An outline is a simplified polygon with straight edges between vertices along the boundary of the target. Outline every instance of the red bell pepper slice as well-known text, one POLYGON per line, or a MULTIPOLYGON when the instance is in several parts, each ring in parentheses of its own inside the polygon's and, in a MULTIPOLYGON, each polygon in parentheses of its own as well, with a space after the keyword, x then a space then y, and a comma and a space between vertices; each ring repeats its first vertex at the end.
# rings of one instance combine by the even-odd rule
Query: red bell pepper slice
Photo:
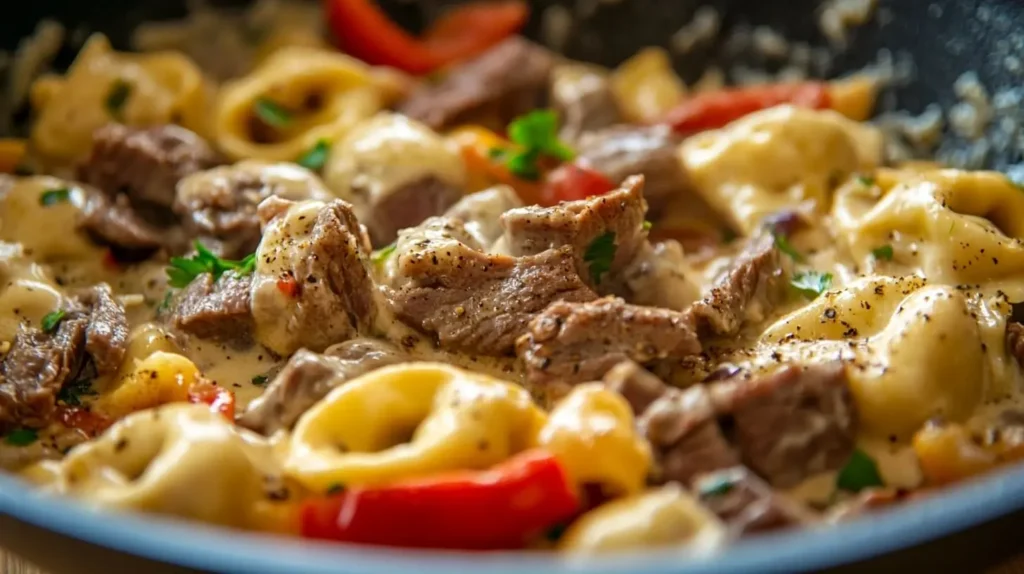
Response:
POLYGON ((327 17, 338 47, 351 55, 371 64, 391 66, 413 74, 426 74, 442 66, 477 55, 520 29, 526 23, 529 13, 528 5, 520 0, 477 1, 454 8, 441 17, 418 39, 398 26, 371 0, 326 0, 327 17))
POLYGON ((566 163, 553 170, 548 174, 541 192, 541 204, 548 206, 555 205, 563 201, 572 201, 605 194, 615 189, 615 184, 603 174, 587 166, 574 163, 566 163))
POLYGON ((827 84, 822 82, 805 82, 789 84, 776 84, 729 89, 698 94, 684 101, 668 113, 665 120, 677 133, 687 135, 707 130, 720 128, 731 122, 751 113, 786 103, 813 109, 825 109, 830 107, 830 98, 827 84))
POLYGON ((351 488, 336 496, 305 501, 300 511, 301 532, 305 537, 366 544, 419 548, 478 550, 522 548, 530 538, 555 524, 574 516, 579 508, 579 499, 561 464, 552 454, 542 450, 530 450, 515 456, 489 470, 453 472, 384 486, 351 488))
POLYGON ((79 430, 89 437, 94 437, 98 435, 108 428, 113 422, 102 415, 82 407, 58 405, 57 410, 58 419, 65 427, 79 430))
POLYGON ((230 390, 216 385, 209 381, 201 380, 191 385, 188 390, 188 402, 195 404, 208 404, 213 411, 221 414, 230 421, 234 421, 236 399, 234 393, 230 390))

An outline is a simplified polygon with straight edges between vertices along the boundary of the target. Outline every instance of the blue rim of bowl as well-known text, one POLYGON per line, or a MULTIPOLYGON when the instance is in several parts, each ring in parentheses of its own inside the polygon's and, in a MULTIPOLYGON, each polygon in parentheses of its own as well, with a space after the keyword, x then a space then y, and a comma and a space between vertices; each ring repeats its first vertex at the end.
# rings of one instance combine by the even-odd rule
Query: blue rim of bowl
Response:
POLYGON ((775 571, 815 570, 864 560, 961 531, 1024 508, 1024 466, 999 472, 931 497, 891 510, 873 513, 840 525, 768 535, 735 544, 716 554, 693 557, 671 549, 595 557, 568 558, 549 553, 494 553, 468 554, 407 551, 321 543, 221 529, 191 522, 130 513, 100 512, 69 499, 41 494, 11 476, 0 475, 0 513, 42 528, 112 550, 178 566, 218 572, 239 571, 255 574, 379 573, 413 571, 424 574, 448 574, 459 571, 518 574, 608 573, 626 571, 647 574, 761 573, 775 571))

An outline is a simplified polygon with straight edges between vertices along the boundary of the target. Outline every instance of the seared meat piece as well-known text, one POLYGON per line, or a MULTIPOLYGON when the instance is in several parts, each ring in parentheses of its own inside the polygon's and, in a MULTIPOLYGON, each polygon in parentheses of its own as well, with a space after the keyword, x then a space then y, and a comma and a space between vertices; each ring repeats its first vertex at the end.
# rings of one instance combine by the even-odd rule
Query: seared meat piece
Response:
MULTIPOLYGON (((458 220, 438 219, 425 223, 426 234, 408 250, 398 251, 394 257, 397 265, 396 276, 401 278, 402 286, 389 294, 395 310, 400 318, 426 332, 435 334, 442 348, 492 355, 512 354, 517 337, 524 333, 531 319, 555 301, 588 301, 596 297, 577 274, 572 250, 568 248, 546 251, 537 255, 517 258, 484 253, 459 240, 472 241, 458 220)), ((409 241, 404 237, 400 242, 400 249, 409 241)))
POLYGON ((92 187, 83 187, 87 198, 77 225, 100 243, 108 244, 126 252, 149 252, 164 247, 171 252, 184 251, 187 239, 181 228, 150 223, 133 208, 125 194, 110 198, 104 193, 92 187))
POLYGON ((735 335, 748 322, 758 322, 764 319, 780 297, 788 274, 787 258, 780 253, 771 234, 766 232, 752 238, 737 257, 729 270, 716 280, 711 290, 702 300, 695 303, 688 312, 692 314, 694 322, 701 331, 723 336, 735 335))
POLYGON ((139 128, 113 123, 94 132, 91 155, 79 169, 79 179, 102 190, 112 197, 123 194, 134 204, 148 205, 169 210, 175 203, 175 189, 179 180, 192 173, 214 166, 218 162, 215 153, 202 138, 187 129, 174 125, 139 128))
POLYGON ((269 436, 279 430, 292 428, 302 414, 332 390, 348 381, 379 368, 408 360, 405 354, 386 342, 369 339, 357 339, 330 347, 321 355, 302 349, 296 352, 259 398, 253 400, 239 421, 241 425, 269 436))
POLYGON ((581 63, 558 64, 552 71, 550 97, 552 107, 558 112, 561 122, 560 138, 574 143, 583 134, 621 123, 623 119, 611 85, 608 72, 599 67, 581 63))
POLYGON ((196 237, 210 250, 222 257, 230 259, 241 259, 254 252, 261 238, 260 220, 256 208, 265 199, 272 196, 293 201, 311 199, 328 200, 332 195, 312 172, 293 164, 247 160, 228 166, 218 167, 192 174, 182 179, 178 185, 174 210, 181 215, 189 235, 196 237))
POLYGON ((685 390, 666 388, 664 394, 647 408, 638 420, 638 428, 651 444, 656 463, 651 479, 657 483, 676 481, 688 486, 697 475, 738 464, 739 458, 724 436, 718 424, 713 403, 706 387, 702 385, 696 385, 685 390))
POLYGON ((576 147, 578 161, 599 171, 615 183, 623 182, 629 176, 644 175, 644 193, 652 214, 659 214, 671 199, 687 192, 688 181, 680 160, 677 148, 681 140, 667 125, 640 126, 630 125, 620 125, 584 134, 579 140, 576 147))
POLYGON ((63 386, 76 380, 87 373, 105 375, 116 372, 125 353, 128 328, 123 308, 112 297, 108 286, 100 285, 82 293, 79 298, 68 301, 62 309, 65 315, 51 332, 23 325, 0 363, 0 435, 18 426, 37 428, 46 426, 55 409, 57 395, 63 386))
MULTIPOLYGON (((642 363, 659 359, 678 358, 699 353, 702 347, 686 315, 671 310, 630 305, 619 299, 609 297, 590 302, 559 301, 551 305, 531 321, 528 332, 516 342, 516 349, 526 368, 528 382, 534 385, 568 385, 600 379, 605 372, 627 358, 642 363)), ((554 395, 565 389, 556 389, 554 395)))
POLYGON ((606 233, 614 235, 615 251, 608 274, 614 275, 631 262, 647 238, 643 223, 647 205, 643 197, 644 177, 629 177, 619 189, 604 195, 560 204, 552 207, 529 206, 510 210, 501 216, 506 231, 504 239, 511 255, 533 255, 548 249, 569 245, 573 248, 578 260, 577 265, 581 276, 589 278, 589 263, 583 259, 593 241, 606 233))
POLYGON ((717 411, 730 421, 728 428, 745 464, 776 487, 783 488, 793 486, 812 474, 839 468, 847 461, 854 448, 858 419, 845 368, 841 362, 804 367, 788 366, 774 373, 750 378, 737 378, 717 383, 711 387, 717 411))
POLYGON ((399 230, 416 226, 429 217, 442 214, 462 197, 463 191, 461 187, 453 185, 433 176, 428 176, 422 179, 408 183, 381 197, 369 208, 366 222, 373 244, 379 246, 386 245, 394 241, 399 230))
POLYGON ((250 302, 251 277, 238 275, 230 271, 225 273, 215 282, 209 273, 196 277, 175 299, 170 316, 170 323, 181 331, 202 339, 210 339, 232 343, 236 346, 242 347, 251 342, 254 326, 250 302))
POLYGON ((1024 325, 1017 322, 1009 322, 1006 328, 1006 342, 1008 351, 1017 361, 1020 366, 1024 366, 1024 325))
POLYGON ((674 239, 651 245, 648 241, 641 245, 634 260, 622 271, 623 297, 634 304, 666 308, 682 312, 700 297, 700 291, 698 284, 687 277, 692 271, 685 259, 683 249, 674 239))
POLYGON ((482 121, 490 127, 503 129, 509 121, 536 108, 544 99, 554 61, 553 55, 546 49, 518 36, 513 36, 475 58, 455 66, 438 83, 422 83, 398 108, 399 112, 424 123, 437 131, 461 123, 482 121))
POLYGON ((726 523, 731 535, 737 538, 747 534, 809 524, 817 520, 812 512, 796 501, 774 490, 761 479, 742 466, 737 466, 702 475, 695 480, 694 489, 702 503, 726 523))
POLYGON ((274 209, 259 207, 260 214, 274 217, 266 224, 263 239, 257 252, 252 297, 252 308, 258 341, 281 356, 286 356, 303 347, 318 352, 335 343, 343 342, 370 330, 376 320, 378 312, 377 290, 367 268, 368 249, 360 226, 349 203, 337 199, 330 202, 308 201, 285 206, 283 200, 272 198, 267 201, 277 205, 274 209))
POLYGON ((602 380, 607 387, 623 396, 631 406, 634 414, 640 415, 669 389, 660 379, 633 361, 627 360, 618 364, 604 375, 602 380))

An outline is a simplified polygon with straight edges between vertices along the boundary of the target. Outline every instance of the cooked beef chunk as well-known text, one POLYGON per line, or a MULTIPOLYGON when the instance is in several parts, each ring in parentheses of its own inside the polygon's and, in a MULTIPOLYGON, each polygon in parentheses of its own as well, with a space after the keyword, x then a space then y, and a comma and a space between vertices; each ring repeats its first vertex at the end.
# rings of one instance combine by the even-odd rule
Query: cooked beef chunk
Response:
POLYGON ((604 375, 602 380, 607 387, 623 396, 627 401, 636 415, 643 413, 647 408, 667 391, 668 387, 654 375, 633 361, 626 360, 618 364, 604 375))
POLYGON ((799 503, 774 490, 762 480, 744 467, 737 466, 702 475, 695 480, 694 489, 703 504, 725 522, 732 536, 737 537, 749 534, 808 524, 815 521, 814 514, 799 503))
MULTIPOLYGON (((342 200, 334 200, 329 203, 301 202, 293 204, 268 223, 258 252, 254 279, 252 307, 261 342, 283 357, 303 347, 316 352, 370 331, 375 323, 378 313, 377 289, 367 269, 369 252, 362 229, 353 212, 352 205, 342 200), (282 281, 291 287, 282 292, 282 281)), ((270 214, 260 206, 260 215, 270 214)))
POLYGON ((812 474, 840 468, 848 459, 854 448, 858 419, 845 368, 841 362, 804 367, 787 366, 774 373, 750 378, 738 378, 716 383, 711 387, 716 408, 725 421, 725 427, 740 452, 744 463, 776 487, 783 488, 793 486, 812 474))
POLYGON ((674 239, 652 245, 648 242, 643 242, 634 259, 622 272, 622 296, 631 303, 641 305, 666 308, 682 312, 700 297, 700 289, 697 283, 686 276, 691 273, 691 268, 685 259, 683 249, 674 239))
POLYGON ((125 353, 128 328, 123 308, 111 297, 109 286, 100 285, 82 293, 79 298, 68 301, 62 309, 64 315, 51 333, 33 327, 23 326, 15 337, 8 352, 0 361, 0 434, 20 426, 36 428, 46 426, 55 409, 57 395, 63 386, 88 372, 104 375, 116 372, 125 353))
POLYGON ((702 332, 725 336, 735 335, 748 322, 757 322, 765 319, 783 291, 788 271, 787 258, 781 255, 771 234, 766 232, 753 237, 736 258, 730 269, 715 281, 710 291, 702 300, 695 303, 688 312, 692 314, 695 323, 702 332))
POLYGON ((86 202, 82 209, 81 216, 77 223, 78 227, 100 242, 128 252, 149 252, 164 247, 173 252, 181 252, 188 240, 179 228, 151 224, 132 208, 127 196, 119 195, 112 199, 102 192, 90 187, 83 187, 86 194, 86 202))
POLYGON ((259 398, 252 401, 239 422, 244 426, 267 435, 283 429, 290 429, 302 414, 332 390, 350 380, 382 367, 402 362, 408 358, 395 347, 385 342, 369 339, 357 339, 329 347, 322 356, 304 349, 296 352, 259 398))
POLYGON ((1006 343, 1008 352, 1015 358, 1020 366, 1024 366, 1024 325, 1017 322, 1009 322, 1006 328, 1006 343))
POLYGON ((436 131, 464 122, 483 122, 491 127, 503 129, 509 121, 536 108, 544 99, 554 59, 549 51, 518 36, 513 36, 482 54, 453 68, 437 83, 422 83, 398 108, 399 112, 422 122, 436 131), (499 125, 492 125, 496 119, 499 125))
POLYGON ((644 195, 650 206, 651 213, 656 215, 662 211, 670 199, 686 192, 688 181, 677 151, 680 138, 666 125, 640 126, 620 125, 585 134, 579 140, 577 146, 577 158, 579 162, 594 168, 616 183, 622 182, 629 176, 644 175, 644 195))
POLYGON ((228 166, 223 166, 195 173, 182 179, 177 188, 175 211, 180 214, 190 235, 198 238, 209 249, 220 256, 231 259, 240 259, 254 252, 261 238, 260 220, 256 207, 264 200, 271 196, 294 201, 310 199, 327 200, 333 197, 315 175, 300 167, 290 164, 247 160, 228 166))
MULTIPOLYGON (((398 275, 406 281, 400 288, 389 294, 398 317, 426 332, 435 334, 442 348, 492 355, 504 355, 513 353, 516 338, 525 332, 529 321, 554 301, 588 301, 596 297, 577 274, 572 250, 567 248, 546 251, 537 255, 517 258, 484 253, 454 239, 423 240, 412 250, 397 253, 398 275)), ((449 227, 457 226, 465 234, 460 221, 448 222, 449 227)))
POLYGON ((670 310, 629 305, 620 299, 609 297, 590 302, 559 301, 551 305, 531 321, 527 333, 516 342, 517 353, 526 367, 528 382, 533 385, 568 385, 600 379, 604 373, 623 360, 630 359, 640 363, 667 358, 679 358, 701 352, 701 345, 686 316, 670 310))
POLYGON ((664 394, 647 408, 638 420, 638 427, 651 445, 656 463, 651 478, 655 483, 678 482, 687 485, 699 474, 733 466, 739 463, 739 458, 724 436, 718 424, 713 403, 706 387, 702 385, 696 385, 685 390, 666 388, 664 394))
POLYGON ((558 112, 561 122, 560 138, 574 143, 583 134, 611 126, 624 121, 615 96, 608 73, 599 67, 577 63, 569 63, 556 66, 552 71, 550 97, 552 107, 558 112))
POLYGON ((510 210, 501 216, 506 233, 503 239, 512 255, 533 255, 548 249, 570 245, 578 258, 577 264, 580 274, 590 280, 589 265, 585 258, 588 249, 594 240, 607 233, 613 234, 615 252, 608 274, 615 275, 632 261, 647 238, 643 223, 647 205, 643 196, 644 180, 642 176, 628 178, 619 189, 604 195, 560 204, 552 207, 529 206, 510 210))
POLYGON ((238 346, 243 346, 251 341, 254 326, 250 302, 251 277, 238 275, 233 272, 226 272, 215 282, 209 273, 196 277, 175 299, 170 317, 171 324, 176 328, 195 337, 233 343, 238 346))
POLYGON ((420 180, 411 182, 389 193, 380 195, 377 201, 367 205, 363 220, 369 230, 372 243, 376 246, 383 246, 395 241, 399 230, 418 225, 428 218, 442 214, 462 197, 463 191, 460 187, 454 186, 434 176, 428 176, 420 180))
POLYGON ((79 180, 96 186, 112 197, 122 194, 126 195, 133 205, 142 204, 170 210, 174 204, 176 186, 179 180, 190 174, 214 166, 217 161, 216 155, 203 139, 193 132, 175 125, 164 125, 153 127, 133 127, 112 123, 94 132, 91 154, 79 170, 79 180))

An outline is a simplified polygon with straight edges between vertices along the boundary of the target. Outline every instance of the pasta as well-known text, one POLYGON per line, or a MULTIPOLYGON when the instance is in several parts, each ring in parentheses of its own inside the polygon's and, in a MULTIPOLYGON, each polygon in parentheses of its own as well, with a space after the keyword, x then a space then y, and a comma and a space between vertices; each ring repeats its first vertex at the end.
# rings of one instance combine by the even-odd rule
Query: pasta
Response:
POLYGON ((174 402, 183 402, 187 400, 189 387, 197 382, 199 372, 194 363, 182 355, 159 350, 151 353, 141 360, 135 361, 129 372, 118 380, 115 387, 94 404, 98 410, 114 418, 120 418, 132 412, 174 402))
POLYGON ((662 116, 683 99, 686 93, 685 85, 672 68, 671 60, 666 51, 660 48, 650 47, 642 50, 617 67, 613 74, 612 83, 618 101, 627 119, 636 122, 654 121, 662 116))

